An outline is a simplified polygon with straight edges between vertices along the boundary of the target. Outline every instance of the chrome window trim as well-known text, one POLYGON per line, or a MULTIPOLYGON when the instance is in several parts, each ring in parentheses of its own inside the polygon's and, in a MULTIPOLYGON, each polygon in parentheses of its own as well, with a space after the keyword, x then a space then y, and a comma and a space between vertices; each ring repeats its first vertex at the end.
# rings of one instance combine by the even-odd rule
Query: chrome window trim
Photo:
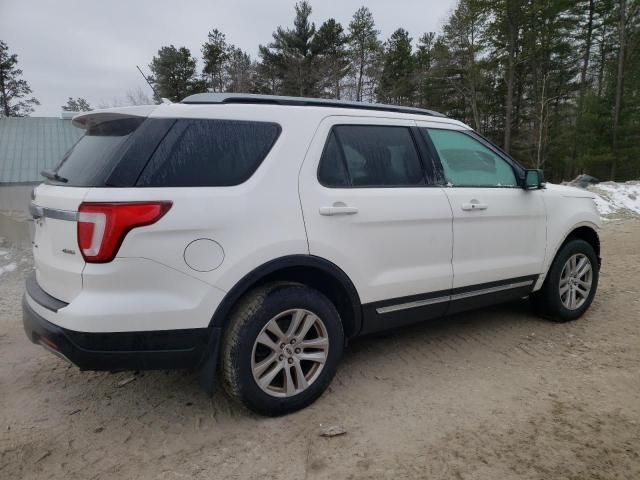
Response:
POLYGON ((379 314, 389 313, 402 310, 424 306, 430 305, 443 302, 450 300, 450 296, 443 296, 434 298, 414 301, 400 304, 376 308, 376 312, 379 314))
POLYGON ((486 288, 478 290, 451 295, 451 300, 455 300, 467 298, 475 296, 499 292, 501 291, 518 288, 526 286, 533 284, 533 280, 524 281, 486 288))
POLYGON ((435 304, 443 302, 463 299, 481 295, 489 294, 512 289, 528 286, 533 284, 535 280, 528 280, 475 290, 456 294, 443 296, 429 299, 420 300, 382 307, 377 308, 376 311, 379 314, 383 314, 388 313, 424 306, 435 304))

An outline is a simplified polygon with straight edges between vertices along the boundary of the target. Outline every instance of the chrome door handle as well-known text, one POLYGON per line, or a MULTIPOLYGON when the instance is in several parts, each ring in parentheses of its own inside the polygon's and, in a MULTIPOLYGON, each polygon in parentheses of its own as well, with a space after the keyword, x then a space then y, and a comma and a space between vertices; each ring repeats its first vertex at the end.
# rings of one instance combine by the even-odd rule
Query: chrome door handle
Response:
POLYGON ((488 205, 483 203, 479 203, 478 201, 474 200, 470 202, 464 203, 461 205, 461 209, 465 211, 486 210, 488 207, 488 205))
POLYGON ((329 207, 320 207, 319 211, 320 215, 326 216, 347 215, 352 215, 358 213, 358 209, 354 207, 350 207, 345 205, 336 205, 329 207))

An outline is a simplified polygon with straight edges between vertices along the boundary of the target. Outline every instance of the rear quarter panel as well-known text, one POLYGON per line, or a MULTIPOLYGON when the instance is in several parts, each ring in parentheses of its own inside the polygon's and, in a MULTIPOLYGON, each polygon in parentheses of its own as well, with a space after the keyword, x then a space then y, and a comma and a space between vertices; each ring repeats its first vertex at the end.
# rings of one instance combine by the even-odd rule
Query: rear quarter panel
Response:
POLYGON ((170 200, 174 205, 161 220, 150 226, 135 229, 127 234, 116 258, 145 258, 165 265, 225 291, 230 290, 242 277, 255 268, 275 258, 293 254, 308 254, 307 240, 298 193, 298 172, 317 123, 302 111, 289 108, 286 115, 275 116, 269 109, 235 105, 231 108, 207 105, 197 106, 172 105, 167 109, 158 109, 164 116, 184 118, 218 118, 275 122, 281 125, 282 131, 276 143, 251 178, 240 185, 228 187, 208 187, 91 189, 84 201, 125 201, 170 200), (185 248, 192 242, 199 239, 211 239, 218 243, 224 251, 224 258, 219 267, 209 271, 198 271, 188 266, 185 260, 185 248))

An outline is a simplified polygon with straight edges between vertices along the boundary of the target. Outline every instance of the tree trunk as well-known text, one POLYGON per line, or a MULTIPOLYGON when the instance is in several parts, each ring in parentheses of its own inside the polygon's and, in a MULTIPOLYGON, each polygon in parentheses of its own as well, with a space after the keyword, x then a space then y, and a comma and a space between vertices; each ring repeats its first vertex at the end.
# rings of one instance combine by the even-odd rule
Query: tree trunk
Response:
POLYGON ((362 102, 362 89, 364 70, 364 57, 363 55, 360 59, 359 66, 359 72, 356 87, 356 101, 360 102, 361 100, 362 102))
POLYGON ((599 66, 597 86, 597 94, 598 98, 602 98, 602 92, 604 80, 604 73, 606 57, 607 52, 606 45, 606 25, 602 25, 602 36, 600 44, 599 59, 599 66))
POLYGON ((518 32, 519 28, 517 18, 519 7, 508 1, 507 8, 507 25, 508 57, 506 77, 505 116, 504 139, 503 149, 509 154, 511 142, 511 134, 513 118, 513 104, 514 88, 515 66, 515 59, 517 47, 518 32))
POLYGON ((512 125, 513 105, 514 83, 514 52, 510 52, 508 57, 507 78, 506 77, 507 88, 505 100, 505 116, 504 139, 503 149, 509 154, 511 142, 511 131, 512 125))
POLYGON ((538 133, 537 151, 536 164, 536 168, 538 169, 542 168, 542 145, 544 125, 544 116, 545 104, 546 100, 545 97, 546 75, 543 78, 541 98, 540 107, 540 113, 538 133))
POLYGON ((613 123, 613 132, 612 143, 613 155, 610 175, 610 179, 615 181, 617 171, 618 141, 618 134, 623 88, 624 60, 625 60, 625 40, 626 0, 620 0, 619 5, 620 12, 619 25, 619 45, 617 75, 615 98, 615 103, 613 123))
POLYGON ((9 104, 9 101, 5 86, 4 75, 0 75, 0 100, 5 117, 9 117, 11 112, 9 104))
POLYGON ((581 70, 579 96, 578 100, 574 140, 569 168, 569 178, 572 179, 576 176, 576 167, 578 140, 578 131, 580 124, 583 108, 584 96, 586 91, 587 75, 589 65, 592 42, 593 22, 595 7, 595 0, 590 0, 589 5, 589 12, 586 35, 585 42, 585 49, 583 57, 583 61, 581 70))

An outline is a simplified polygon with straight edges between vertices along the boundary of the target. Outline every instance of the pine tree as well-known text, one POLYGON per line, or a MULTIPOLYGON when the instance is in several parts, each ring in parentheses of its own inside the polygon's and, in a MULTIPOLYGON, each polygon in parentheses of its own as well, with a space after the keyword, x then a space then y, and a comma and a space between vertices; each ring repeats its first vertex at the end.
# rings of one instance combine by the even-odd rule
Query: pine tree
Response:
POLYGON ((375 87, 375 83, 377 79, 379 66, 379 59, 382 48, 381 42, 378 38, 379 32, 375 27, 375 23, 371 12, 368 8, 363 6, 356 11, 349 25, 348 38, 355 86, 354 99, 357 101, 362 101, 366 99, 366 91, 368 86, 371 92, 375 87))
POLYGON ((241 93, 245 93, 254 91, 255 73, 255 65, 248 54, 239 48, 232 46, 229 52, 229 57, 225 66, 228 83, 226 87, 226 92, 241 93))
POLYGON ((160 48, 157 56, 154 56, 149 67, 153 75, 149 79, 154 86, 156 101, 162 98, 166 98, 174 102, 180 101, 185 97, 194 93, 199 93, 205 91, 205 82, 198 78, 196 71, 196 59, 192 57, 190 51, 185 47, 176 48, 175 46, 171 45, 160 48))
POLYGON ((312 41, 312 47, 315 53, 320 58, 318 63, 320 74, 320 81, 321 95, 331 98, 340 99, 342 83, 349 71, 350 66, 347 48, 347 38, 342 25, 332 18, 323 23, 318 29, 312 41))
POLYGON ((76 99, 69 97, 66 105, 61 107, 63 111, 80 112, 89 111, 93 110, 93 109, 85 98, 79 97, 76 99))
POLYGON ((422 35, 418 41, 414 59, 415 69, 414 73, 416 89, 415 95, 417 106, 425 108, 433 108, 436 103, 435 97, 435 93, 437 82, 432 78, 434 73, 433 69, 434 63, 434 51, 436 36, 435 32, 427 32, 422 35))
POLYGON ((317 58, 312 47, 313 38, 316 32, 315 24, 309 21, 312 10, 309 2, 303 1, 295 5, 294 27, 290 30, 279 26, 273 34, 273 41, 265 47, 261 45, 259 49, 262 62, 270 67, 279 81, 277 87, 278 93, 286 95, 309 96, 316 96, 319 92, 319 74, 317 58))
POLYGON ((382 101, 388 103, 408 105, 412 104, 415 90, 414 81, 414 58, 412 54, 411 38, 406 30, 400 28, 395 31, 386 43, 383 59, 383 66, 380 83, 378 89, 378 98, 382 101))
POLYGON ((34 111, 34 105, 41 105, 35 97, 27 97, 33 92, 26 80, 20 78, 23 73, 21 69, 17 68, 18 58, 17 54, 10 54, 8 46, 6 43, 0 40, 0 116, 11 117, 18 117, 27 116, 34 111))
POLYGON ((226 70, 226 64, 230 59, 234 47, 227 44, 225 34, 216 29, 209 32, 207 42, 203 45, 201 50, 204 62, 203 74, 207 79, 208 87, 214 92, 225 92, 227 80, 225 76, 226 70))
POLYGON ((483 93, 488 89, 487 79, 485 74, 487 61, 482 58, 484 51, 483 39, 487 25, 487 12, 477 0, 461 0, 445 26, 442 39, 448 50, 446 80, 457 93, 458 100, 457 109, 461 118, 479 131, 483 131, 482 110, 483 93))

